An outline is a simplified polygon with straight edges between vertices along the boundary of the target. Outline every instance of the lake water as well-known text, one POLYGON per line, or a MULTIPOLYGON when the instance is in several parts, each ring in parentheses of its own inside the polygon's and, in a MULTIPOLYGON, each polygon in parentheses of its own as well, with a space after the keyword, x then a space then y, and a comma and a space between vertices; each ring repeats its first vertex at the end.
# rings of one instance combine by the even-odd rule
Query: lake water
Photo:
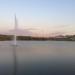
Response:
MULTIPOLYGON (((19 41, 17 46, 16 47, 16 62, 17 60, 16 64, 17 62, 16 69, 16 75, 75 75, 75 42, 61 41, 19 41)), ((14 55, 13 57, 14 45, 13 47, 12 42, 4 41, 6 42, 0 42, 0 75, 14 75, 14 55)))

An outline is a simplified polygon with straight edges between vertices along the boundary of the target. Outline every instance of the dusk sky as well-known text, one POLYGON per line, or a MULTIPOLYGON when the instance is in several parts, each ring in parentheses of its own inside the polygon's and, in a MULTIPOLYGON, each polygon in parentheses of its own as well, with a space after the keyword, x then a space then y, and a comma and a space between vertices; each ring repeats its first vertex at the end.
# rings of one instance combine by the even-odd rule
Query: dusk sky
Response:
POLYGON ((59 33, 63 34, 65 33, 70 34, 74 34, 75 32, 75 0, 0 0, 0 32, 12 29, 14 26, 14 14, 16 13, 17 18, 18 20, 18 24, 20 29, 26 29, 30 30, 35 33, 39 33, 41 35, 48 35, 52 33, 54 33, 59 34, 59 33))

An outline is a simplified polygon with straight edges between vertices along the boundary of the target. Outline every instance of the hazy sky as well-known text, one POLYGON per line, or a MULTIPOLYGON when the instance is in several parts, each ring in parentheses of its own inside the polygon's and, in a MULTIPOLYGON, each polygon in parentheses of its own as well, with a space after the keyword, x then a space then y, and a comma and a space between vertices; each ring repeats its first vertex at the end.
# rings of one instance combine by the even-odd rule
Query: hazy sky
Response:
POLYGON ((12 29, 14 25, 14 14, 16 13, 18 20, 20 30, 21 29, 29 28, 30 29, 34 32, 39 33, 40 31, 40 34, 47 34, 49 35, 51 33, 57 33, 55 34, 62 33, 75 33, 75 0, 0 0, 0 31, 9 30, 7 29, 12 29))

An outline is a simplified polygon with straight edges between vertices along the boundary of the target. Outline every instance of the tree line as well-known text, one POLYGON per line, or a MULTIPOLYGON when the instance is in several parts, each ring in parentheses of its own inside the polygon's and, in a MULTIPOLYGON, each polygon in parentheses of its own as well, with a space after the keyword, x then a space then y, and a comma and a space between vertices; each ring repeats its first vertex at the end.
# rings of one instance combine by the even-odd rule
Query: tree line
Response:
MULTIPOLYGON (((61 36, 55 37, 38 37, 26 36, 17 36, 17 40, 30 40, 43 41, 51 40, 52 41, 75 41, 75 35, 68 35, 64 36, 60 37, 61 36)), ((0 35, 0 41, 9 41, 13 40, 13 35, 0 35)))

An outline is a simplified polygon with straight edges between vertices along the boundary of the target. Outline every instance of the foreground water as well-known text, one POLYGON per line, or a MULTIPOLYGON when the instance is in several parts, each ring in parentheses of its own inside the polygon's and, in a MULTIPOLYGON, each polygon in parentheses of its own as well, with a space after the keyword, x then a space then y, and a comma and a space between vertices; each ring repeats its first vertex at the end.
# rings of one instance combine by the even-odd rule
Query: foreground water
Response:
MULTIPOLYGON (((16 67, 17 67, 16 73, 18 74, 16 75, 75 75, 75 42, 71 42, 59 41, 19 41, 17 46, 16 49, 17 63, 16 67)), ((0 75, 14 75, 14 58, 13 54, 14 46, 13 47, 12 42, 11 42, 5 41, 7 42, 0 42, 0 75)))

